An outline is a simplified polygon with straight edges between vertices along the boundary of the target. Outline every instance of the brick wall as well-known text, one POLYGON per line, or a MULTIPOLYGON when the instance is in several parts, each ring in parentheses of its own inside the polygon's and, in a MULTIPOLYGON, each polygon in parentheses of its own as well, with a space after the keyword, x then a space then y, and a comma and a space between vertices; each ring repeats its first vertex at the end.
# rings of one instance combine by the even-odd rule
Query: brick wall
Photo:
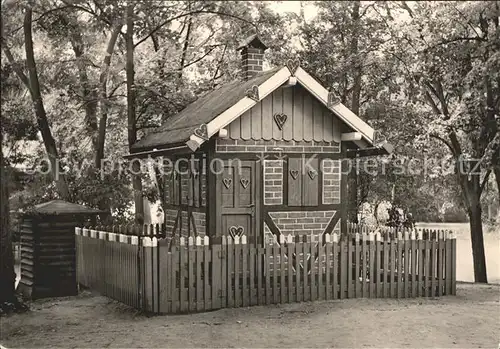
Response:
POLYGON ((341 165, 340 160, 334 160, 326 159, 322 161, 323 183, 323 204, 340 204, 340 194, 341 172, 341 165))
POLYGON ((258 153, 263 152, 276 152, 275 148, 281 148, 283 153, 291 152, 298 153, 340 153, 340 143, 320 141, 319 142, 315 141, 308 142, 304 141, 262 140, 244 140, 222 139, 216 139, 216 152, 254 152, 258 153))
MULTIPOLYGON (((298 212, 277 212, 269 213, 281 234, 287 235, 292 234, 293 236, 302 235, 307 235, 307 242, 315 241, 319 241, 328 224, 336 212, 334 211, 298 212)), ((266 223, 264 223, 264 244, 274 244, 278 243, 276 236, 272 233, 266 223)), ((339 219, 334 228, 332 233, 340 234, 341 220, 339 219)))
POLYGON ((263 63, 264 49, 260 48, 250 47, 244 47, 241 52, 242 73, 245 80, 247 80, 251 78, 263 70, 263 63))
POLYGON ((293 211, 291 212, 270 212, 269 214, 282 234, 289 235, 287 234, 298 235, 318 235, 323 233, 336 211, 293 211))
POLYGON ((264 160, 264 205, 278 205, 283 204, 283 160, 264 160))

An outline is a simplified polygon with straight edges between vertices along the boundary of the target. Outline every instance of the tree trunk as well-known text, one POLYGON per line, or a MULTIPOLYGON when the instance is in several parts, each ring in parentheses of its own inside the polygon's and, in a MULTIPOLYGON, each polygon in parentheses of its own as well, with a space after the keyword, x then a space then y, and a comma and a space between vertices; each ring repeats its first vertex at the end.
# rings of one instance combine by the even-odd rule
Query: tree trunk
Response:
POLYGON ((362 62, 361 63, 358 56, 359 52, 359 40, 360 10, 360 1, 355 1, 353 4, 353 10, 351 16, 353 27, 353 31, 351 41, 351 54, 353 58, 354 68, 354 75, 353 77, 354 81, 352 91, 352 98, 351 109, 354 114, 359 115, 360 105, 360 99, 362 84, 362 70, 361 66, 362 62))
POLYGON ((474 269, 474 279, 476 283, 487 283, 487 277, 484 244, 483 234, 482 219, 481 215, 482 211, 480 205, 478 204, 470 208, 468 211, 470 222, 471 235, 472 249, 474 269))
POLYGON ((34 57, 32 34, 32 9, 29 5, 25 7, 24 26, 23 24, 25 39, 26 64, 29 74, 29 86, 27 86, 30 91, 31 96, 34 106, 38 127, 40 131, 51 166, 51 171, 57 187, 58 192, 62 199, 69 200, 70 196, 69 188, 64 174, 58 160, 58 153, 55 141, 52 135, 48 121, 41 94, 36 65, 34 57))
POLYGON ((494 173, 497 186, 498 196, 499 196, 498 200, 499 206, 500 204, 500 165, 496 164, 494 168, 494 173))
MULTIPOLYGON (((14 259, 12 248, 12 234, 10 229, 9 210, 9 195, 8 191, 9 181, 8 170, 3 155, 3 151, 0 151, 0 219, 0 307, 4 302, 14 303, 16 302, 15 291, 15 282, 14 259)), ((3 138, 3 135, 0 136, 0 142, 3 138)))
MULTIPOLYGON (((353 9, 351 15, 353 30, 351 40, 351 54, 354 58, 354 81, 352 91, 351 109, 354 114, 359 115, 360 104, 361 86, 362 71, 358 56, 359 48, 358 49, 359 41, 359 31, 358 29, 360 17, 360 1, 355 1, 353 4, 353 9)), ((350 207, 348 216, 351 222, 358 223, 358 207, 359 209, 358 200, 358 178, 359 174, 355 171, 351 171, 348 177, 350 185, 349 196, 349 205, 350 207)))
MULTIPOLYGON (((12 251, 12 233, 10 229, 9 186, 9 181, 7 169, 2 149, 0 149, 0 309, 3 303, 7 302, 11 303, 15 303, 15 282, 14 259, 12 251)), ((10 63, 14 61, 8 49, 4 44, 4 39, 3 15, 12 7, 13 3, 2 2, 2 13, 0 19, 1 42, 2 48, 6 54, 10 63)), ((28 78, 13 64, 14 69, 25 84, 28 78), (18 74, 20 71, 21 75, 18 74)), ((0 132, 0 144, 3 144, 3 132, 0 132)), ((3 115, 0 112, 0 124, 3 115)))
POLYGON ((102 161, 104 158, 104 152, 108 112, 108 106, 107 85, 109 68, 111 63, 111 59, 118 36, 121 30, 121 23, 120 25, 115 26, 111 34, 107 47, 105 56, 101 70, 99 81, 100 89, 99 87, 100 103, 100 117, 98 131, 96 152, 95 155, 95 165, 97 169, 101 169, 102 165, 102 161))
MULTIPOLYGON (((188 18, 187 32, 183 46, 178 76, 179 80, 182 79, 183 71, 187 55, 187 53, 189 46, 191 33, 192 23, 192 18, 191 14, 188 18)), ((191 11, 191 4, 192 3, 188 2, 188 10, 191 11)))
MULTIPOLYGON (((129 0, 127 7, 127 22, 126 45, 126 65, 127 87, 127 108, 128 130, 128 136, 129 150, 137 139, 136 112, 136 95, 134 79, 134 45, 133 41, 134 19, 133 20, 135 3, 133 0, 129 0)), ((143 224, 144 220, 144 206, 142 192, 141 167, 139 159, 133 159, 132 168, 132 181, 134 194, 135 210, 135 220, 137 224, 143 224)))
MULTIPOLYGON (((351 172, 349 173, 347 178, 348 182, 348 195, 349 201, 348 220, 353 223, 358 223, 358 209, 359 205, 358 200, 358 175, 356 171, 357 167, 351 168, 351 172)), ((357 166, 356 159, 353 159, 355 164, 354 166, 357 166)))
POLYGON ((482 221, 481 197, 482 191, 479 172, 474 171, 478 161, 470 161, 461 164, 459 169, 458 178, 460 183, 465 204, 466 204, 470 227, 472 251, 473 257, 474 277, 475 283, 487 283, 486 263, 484 245, 482 221))
MULTIPOLYGON (((97 94, 95 88, 92 87, 88 77, 87 66, 83 59, 84 53, 84 45, 81 32, 76 28, 71 28, 71 39, 70 39, 73 50, 75 54, 76 62, 79 74, 80 86, 84 104, 85 116, 84 122, 87 133, 91 138, 94 151, 97 149, 97 94)), ((65 17, 61 16, 62 22, 69 26, 69 24, 65 17)))

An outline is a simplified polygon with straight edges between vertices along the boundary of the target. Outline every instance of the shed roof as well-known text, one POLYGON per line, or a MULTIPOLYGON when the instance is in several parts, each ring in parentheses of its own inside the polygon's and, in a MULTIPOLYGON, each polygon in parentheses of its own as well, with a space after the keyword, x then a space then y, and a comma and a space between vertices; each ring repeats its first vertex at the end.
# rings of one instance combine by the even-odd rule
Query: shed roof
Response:
POLYGON ((72 203, 62 200, 53 200, 48 202, 36 205, 32 211, 32 212, 40 214, 51 215, 78 214, 96 214, 104 212, 82 205, 72 203))
POLYGON ((173 116, 162 126, 148 134, 132 146, 131 153, 150 150, 156 147, 185 143, 190 137, 198 126, 203 123, 207 123, 232 106, 245 96, 246 91, 254 85, 259 85, 269 79, 279 68, 260 73, 246 81, 236 80, 226 84, 215 90, 209 92, 199 98, 177 114, 173 116))
POLYGON ((264 50, 268 48, 262 41, 258 35, 257 34, 253 34, 241 42, 237 48, 237 50, 239 50, 245 47, 252 47, 259 48, 264 50))

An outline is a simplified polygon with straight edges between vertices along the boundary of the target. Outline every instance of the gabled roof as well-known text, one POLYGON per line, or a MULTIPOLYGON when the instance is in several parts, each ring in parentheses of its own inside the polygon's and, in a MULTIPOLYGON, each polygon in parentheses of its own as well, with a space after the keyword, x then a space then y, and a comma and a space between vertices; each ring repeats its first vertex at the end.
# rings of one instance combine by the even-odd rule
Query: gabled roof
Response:
MULTIPOLYGON (((191 104, 178 114, 172 117, 167 123, 132 146, 132 153, 136 153, 171 147, 175 145, 186 145, 193 151, 197 150, 207 140, 255 105, 275 90, 289 81, 297 82, 329 109, 342 121, 354 131, 361 134, 362 140, 354 142, 362 148, 374 146, 374 129, 341 103, 329 103, 331 93, 298 65, 294 67, 292 63, 286 66, 261 73, 247 81, 235 81, 225 85, 214 91, 208 93, 191 104), (206 134, 202 139, 199 132, 194 132, 202 125, 206 126, 206 134), (249 90, 253 90, 255 92, 249 94, 249 90)), ((384 154, 389 151, 384 146, 384 154)))
POLYGON ((102 211, 98 210, 85 206, 68 202, 61 200, 53 200, 48 202, 36 205, 35 204, 34 208, 30 211, 35 213, 49 215, 75 214, 95 214, 102 213, 102 211))
POLYGON ((250 47, 259 48, 264 50, 268 48, 261 40, 260 38, 257 34, 253 34, 241 42, 237 48, 237 50, 239 50, 245 47, 250 47))
POLYGON ((209 92, 199 98, 177 114, 173 116, 162 126, 147 135, 132 146, 132 152, 145 151, 153 149, 186 142, 200 124, 207 123, 232 106, 245 96, 245 91, 249 89, 254 85, 259 85, 270 78, 278 70, 275 69, 258 74, 253 78, 247 81, 237 80, 226 84, 215 90, 209 92))

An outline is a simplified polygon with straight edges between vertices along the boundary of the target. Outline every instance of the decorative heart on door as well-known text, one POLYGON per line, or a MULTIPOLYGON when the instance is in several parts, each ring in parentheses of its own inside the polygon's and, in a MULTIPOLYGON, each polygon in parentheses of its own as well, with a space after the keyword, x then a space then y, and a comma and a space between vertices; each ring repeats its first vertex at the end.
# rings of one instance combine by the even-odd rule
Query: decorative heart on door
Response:
POLYGON ((257 85, 255 85, 252 87, 253 88, 246 91, 246 96, 256 101, 257 103, 259 100, 259 90, 257 85))
POLYGON ((290 72, 293 77, 300 64, 299 60, 297 59, 294 60, 290 59, 288 61, 287 59, 286 65, 290 72))
POLYGON ((299 172, 298 170, 290 170, 290 174, 293 179, 296 180, 298 176, 299 172))
POLYGON ((327 105, 329 108, 334 106, 340 103, 341 102, 339 98, 338 98, 334 92, 330 91, 328 94, 328 98, 327 105))
POLYGON ((235 238, 236 236, 241 237, 243 235, 244 229, 242 226, 232 226, 229 228, 229 232, 232 237, 235 238))
POLYGON ((240 181, 240 182, 244 189, 246 189, 248 186, 250 182, 249 179, 245 178, 241 178, 240 181))
POLYGON ((223 178, 223 180, 222 180, 224 185, 228 190, 229 188, 230 187, 232 183, 232 179, 230 178, 223 178))
POLYGON ((209 140, 207 126, 206 124, 203 124, 199 126, 199 127, 194 130, 194 134, 199 137, 205 140, 209 140))
POLYGON ((310 170, 309 169, 308 174, 312 181, 313 180, 315 179, 317 175, 317 171, 316 171, 312 169, 313 170, 310 170))
POLYGON ((280 131, 282 129, 284 125, 287 120, 287 115, 283 113, 277 113, 275 114, 274 115, 274 119, 280 131))

